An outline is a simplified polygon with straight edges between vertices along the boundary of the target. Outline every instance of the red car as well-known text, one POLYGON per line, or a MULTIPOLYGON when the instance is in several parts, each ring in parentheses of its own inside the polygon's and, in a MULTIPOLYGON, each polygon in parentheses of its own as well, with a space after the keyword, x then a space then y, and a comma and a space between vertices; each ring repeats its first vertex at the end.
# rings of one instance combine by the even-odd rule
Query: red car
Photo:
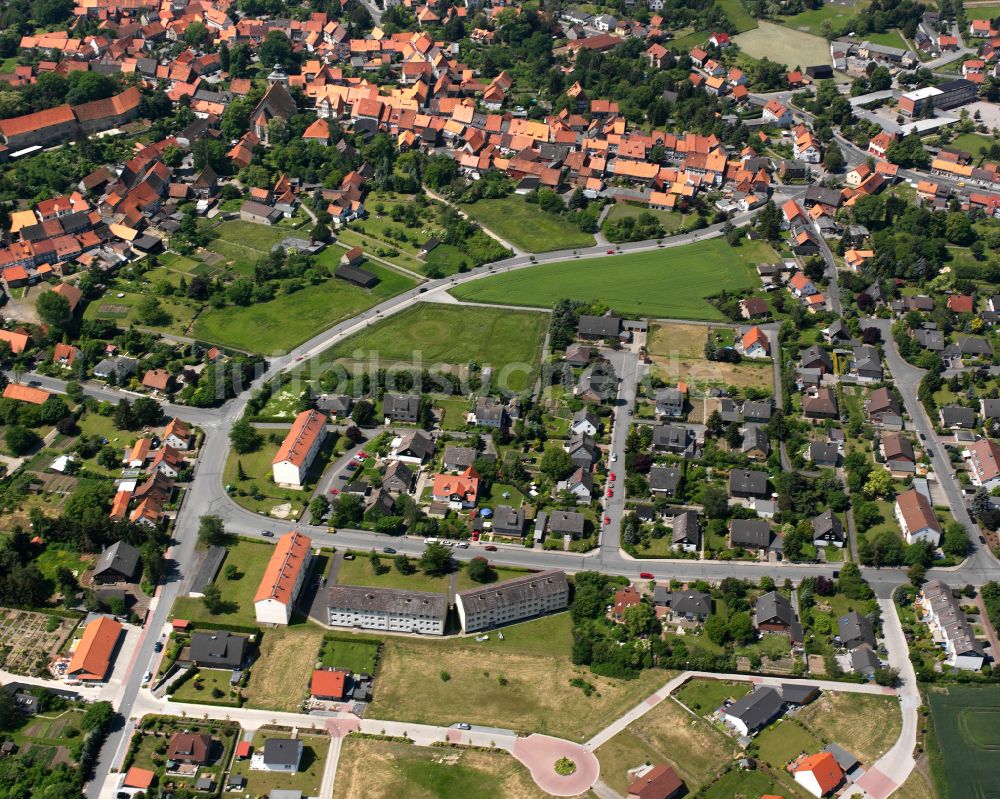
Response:
POLYGON ((484 547, 486 551, 494 552, 497 551, 497 547, 493 545, 488 545, 484 547))
POLYGON ((606 254, 612 255, 615 254, 615 250, 611 249, 610 249, 606 251, 606 254))
POLYGON ((611 498, 614 496, 614 492, 612 488, 608 488, 606 496, 608 497, 606 498, 611 498))
POLYGON ((329 492, 330 494, 334 495, 338 495, 339 493, 339 489, 337 488, 331 488, 329 492))
POLYGON ((612 522, 611 521, 610 517, 606 516, 605 516, 603 521, 604 525, 608 525, 612 522))
POLYGON ((473 532, 472 536, 472 540, 475 542, 479 541, 479 533, 477 532, 473 532))
POLYGON ((609 474, 609 480, 613 483, 616 479, 616 473, 612 472, 610 473, 609 474))
POLYGON ((653 574, 648 572, 640 572, 640 575, 639 575, 641 579, 646 579, 650 580, 655 579, 653 574))

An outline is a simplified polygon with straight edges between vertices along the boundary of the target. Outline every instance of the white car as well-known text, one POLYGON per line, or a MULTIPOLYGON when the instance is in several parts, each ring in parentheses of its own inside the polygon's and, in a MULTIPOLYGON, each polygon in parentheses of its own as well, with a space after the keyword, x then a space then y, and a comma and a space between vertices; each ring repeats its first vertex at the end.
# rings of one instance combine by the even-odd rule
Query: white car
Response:
POLYGON ((616 463, 618 459, 617 453, 612 453, 611 456, 611 461, 612 463, 616 463))

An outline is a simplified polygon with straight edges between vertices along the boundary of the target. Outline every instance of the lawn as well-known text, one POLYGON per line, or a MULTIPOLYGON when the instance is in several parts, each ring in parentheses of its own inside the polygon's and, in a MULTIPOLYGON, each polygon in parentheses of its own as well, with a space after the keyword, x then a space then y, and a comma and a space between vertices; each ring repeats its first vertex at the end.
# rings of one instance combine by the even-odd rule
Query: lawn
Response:
POLYGON ((232 694, 230 683, 232 671, 221 669, 199 669, 195 675, 184 682, 171 696, 171 700, 176 702, 193 703, 206 702, 216 705, 226 704, 239 707, 239 698, 232 694), (221 691, 223 696, 219 697, 213 696, 213 690, 221 691))
POLYGON ((589 301, 600 300, 621 314, 650 317, 721 320, 723 315, 705 300, 724 288, 734 291, 754 288, 759 284, 753 267, 759 262, 775 260, 776 256, 770 246, 762 242, 745 242, 739 248, 732 248, 720 237, 673 248, 579 260, 570 260, 516 271, 469 282, 452 290, 455 297, 466 301, 550 307, 561 298, 589 301))
POLYGON ((653 209, 624 202, 618 202, 613 206, 605 220, 605 224, 627 217, 636 217, 644 213, 649 213, 657 219, 668 234, 672 234, 680 230, 688 216, 677 212, 653 209))
POLYGON ((462 396, 450 396, 446 397, 433 397, 433 406, 440 409, 443 414, 441 425, 442 429, 449 430, 463 430, 467 427, 466 416, 470 407, 470 403, 468 399, 462 396))
POLYGON ((581 231, 565 218, 542 211, 537 205, 528 203, 519 194, 500 199, 479 200, 475 203, 462 205, 461 209, 484 227, 517 247, 528 252, 546 252, 556 250, 594 246, 595 242, 593 235, 581 231))
POLYGON ((901 716, 897 698, 845 692, 824 692, 819 699, 802 709, 796 718, 821 738, 838 743, 852 752, 868 767, 895 743, 901 729, 901 716))
POLYGON ((396 742, 366 739, 351 736, 344 741, 333 795, 334 799, 457 799, 470 799, 474 797, 504 797, 508 799, 542 799, 549 796, 536 786, 527 770, 507 753, 456 749, 419 747, 396 742))
POLYGON ((412 575, 405 575, 398 571, 393 564, 394 556, 385 556, 382 561, 389 569, 381 575, 376 575, 366 553, 358 552, 355 560, 342 560, 337 579, 337 584, 366 586, 441 593, 447 592, 449 580, 448 576, 436 577, 426 575, 418 569, 412 575))
POLYGON ((749 693, 752 687, 749 682, 696 678, 686 682, 675 694, 678 700, 700 716, 709 715, 722 706, 725 700, 737 700, 749 693))
POLYGON ((964 10, 966 18, 970 20, 975 19, 994 19, 1000 17, 1000 4, 995 5, 966 5, 964 10))
MULTIPOLYGON (((328 736, 304 734, 300 731, 297 737, 303 742, 303 751, 299 771, 293 774, 250 769, 250 759, 234 762, 230 776, 241 775, 247 778, 246 797, 260 797, 268 795, 274 790, 284 789, 301 791, 303 796, 319 796, 325 763, 329 750, 330 740, 328 736)), ((289 732, 263 730, 255 733, 252 740, 253 751, 257 752, 262 749, 267 739, 276 737, 289 738, 289 732)))
POLYGON ((268 710, 301 711, 301 703, 308 695, 311 677, 323 640, 324 630, 307 622, 267 630, 261 639, 260 656, 251 667, 251 679, 244 690, 248 706, 268 710))
POLYGON ((821 36, 822 23, 828 19, 835 26, 854 16, 857 9, 851 6, 843 6, 827 4, 817 9, 808 9, 797 14, 781 18, 782 24, 794 30, 821 36))
POLYGON ((226 346, 268 354, 291 349, 335 324, 411 288, 414 284, 413 279, 387 267, 370 262, 365 267, 379 277, 379 284, 368 290, 334 279, 304 288, 291 294, 282 294, 269 301, 245 307, 229 306, 220 309, 208 308, 200 315, 194 325, 194 337, 226 346))
POLYGON ((829 45, 826 40, 818 36, 766 21, 760 21, 758 28, 739 34, 732 39, 749 56, 759 59, 765 57, 792 68, 830 63, 829 45))
POLYGON ((77 578, 93 564, 95 556, 84 556, 63 545, 56 543, 48 543, 33 561, 43 576, 55 582, 57 570, 61 567, 69 569, 77 578))
POLYGON ((694 718, 672 699, 668 698, 595 751, 601 765, 602 779, 621 794, 625 794, 627 786, 627 770, 648 761, 655 763, 667 761, 674 765, 692 794, 712 780, 723 766, 736 752, 734 740, 703 720, 694 718))
POLYGON ((173 617, 195 621, 201 620, 245 626, 256 626, 256 620, 253 599, 274 549, 271 545, 242 539, 230 546, 216 582, 220 589, 224 610, 220 613, 210 614, 201 599, 192 597, 178 597, 173 608, 173 617), (227 565, 236 565, 239 579, 229 580, 222 573, 227 565))
POLYGON ((415 256, 400 250, 398 243, 385 241, 374 238, 358 230, 343 228, 337 231, 337 242, 328 248, 317 257, 317 262, 334 270, 345 250, 359 245, 369 257, 369 265, 373 256, 379 258, 401 268, 416 272, 424 272, 427 266, 415 256), (392 256, 391 251, 397 252, 392 256))
POLYGON ((994 688, 953 685, 944 688, 930 688, 927 697, 934 728, 934 735, 941 757, 932 761, 934 768, 941 768, 949 789, 950 799, 980 799, 995 792, 996 775, 1000 765, 1000 693, 994 688))
MULTIPOLYGON (((800 754, 813 754, 823 749, 824 745, 822 741, 794 720, 785 718, 758 734, 756 741, 760 758, 776 769, 781 769, 800 754)), ((845 747, 850 748, 850 741, 840 741, 845 747)))
POLYGON ((718 0, 717 4, 722 8, 729 20, 736 28, 737 32, 747 31, 757 27, 758 21, 752 16, 748 12, 744 6, 742 0, 718 0))
POLYGON ((376 639, 365 639, 332 634, 328 634, 324 639, 320 655, 320 659, 324 667, 347 669, 354 673, 363 673, 374 674, 376 667, 380 642, 376 639))
POLYGON ((896 29, 892 29, 882 33, 873 32, 864 35, 864 39, 875 44, 905 49, 909 49, 909 45, 896 29))
MULTIPOLYGON (((136 325, 147 327, 138 316, 137 306, 148 295, 144 294, 116 290, 112 282, 112 287, 99 299, 89 301, 82 317, 86 320, 112 320, 121 327, 136 325)), ((197 304, 167 297, 159 297, 160 306, 169 317, 169 322, 151 329, 183 336, 188 330, 197 312, 197 304)))
POLYGON ((370 713, 372 717, 445 725, 460 721, 561 736, 582 742, 661 686, 669 675, 660 670, 646 670, 636 680, 617 680, 593 675, 589 669, 573 666, 570 661, 570 620, 567 613, 503 629, 505 641, 492 634, 488 641, 480 643, 468 638, 443 641, 425 641, 396 637, 386 638, 378 674, 378 688, 370 713), (589 698, 569 681, 577 676, 596 688, 589 698), (446 682, 439 677, 442 668, 450 675, 446 682))
POLYGON ((787 791, 784 787, 780 787, 762 771, 743 771, 734 768, 726 773, 718 780, 706 789, 703 795, 705 799, 732 799, 736 797, 744 797, 749 799, 766 795, 775 796, 784 796, 787 791))
POLYGON ((469 265, 470 261, 460 249, 451 245, 441 244, 426 255, 423 271, 438 269, 443 276, 449 276, 459 271, 463 263, 469 265))
POLYGON ((347 339, 318 356, 320 367, 331 360, 360 358, 367 364, 376 359, 384 366, 403 363, 435 370, 464 369, 474 362, 481 367, 492 366, 494 371, 494 386, 520 393, 532 386, 539 367, 541 345, 548 316, 541 313, 423 303, 418 304, 347 339))
POLYGON ((985 135, 976 133, 966 133, 957 137, 949 146, 963 150, 970 153, 974 156, 978 156, 981 148, 989 148, 993 142, 991 138, 985 135))

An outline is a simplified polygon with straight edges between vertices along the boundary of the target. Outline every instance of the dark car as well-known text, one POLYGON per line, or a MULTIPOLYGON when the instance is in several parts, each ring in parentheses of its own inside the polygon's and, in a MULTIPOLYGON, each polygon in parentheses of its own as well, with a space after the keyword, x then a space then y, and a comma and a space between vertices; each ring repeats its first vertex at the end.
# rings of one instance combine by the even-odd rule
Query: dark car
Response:
POLYGON ((494 552, 498 549, 496 546, 492 545, 488 545, 484 547, 486 551, 494 552))
POLYGON ((384 547, 383 549, 383 553, 387 554, 391 554, 393 555, 397 553, 397 550, 393 548, 389 547, 384 547))
POLYGON ((162 641, 157 641, 154 645, 154 652, 161 652, 163 649, 163 645, 162 641))
POLYGON ((260 533, 263 537, 274 537, 274 533, 273 532, 268 530, 265 530, 260 533))

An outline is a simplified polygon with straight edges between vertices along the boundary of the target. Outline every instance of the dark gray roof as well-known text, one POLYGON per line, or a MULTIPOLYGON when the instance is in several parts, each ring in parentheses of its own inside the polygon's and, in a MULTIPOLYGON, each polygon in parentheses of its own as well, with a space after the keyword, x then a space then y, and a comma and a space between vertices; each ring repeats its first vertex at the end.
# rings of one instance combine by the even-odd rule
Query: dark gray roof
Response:
POLYGON ((494 585, 485 586, 461 592, 457 595, 468 612, 476 612, 514 605, 540 598, 568 594, 568 585, 564 571, 549 570, 516 578, 494 585))
POLYGON ((745 427, 743 435, 742 451, 745 453, 757 449, 762 450, 766 455, 770 450, 769 441, 766 433, 760 426, 751 424, 745 427))
POLYGON ((684 427, 677 425, 655 425, 653 429, 652 442, 654 446, 664 448, 679 450, 687 449, 691 444, 692 434, 690 430, 684 427))
POLYGON ((742 412, 745 419, 749 420, 766 421, 770 420, 773 411, 771 400, 766 400, 754 401, 748 400, 743 403, 742 412))
POLYGON ((681 513, 674 517, 673 523, 672 540, 673 544, 680 544, 689 543, 696 546, 700 545, 701 537, 700 521, 697 513, 690 510, 681 513))
POLYGON ((569 511, 555 510, 550 513, 549 518, 549 529, 553 532, 567 534, 583 535, 584 527, 585 517, 579 513, 569 511))
POLYGON ((415 457, 425 458, 433 454, 435 450, 435 446, 433 438, 425 431, 421 430, 412 430, 401 436, 399 451, 410 451, 415 457))
POLYGON ((766 548, 770 545, 772 536, 770 525, 767 521, 760 519, 733 519, 730 524, 731 542, 733 547, 758 548, 766 548))
POLYGON ((852 610, 845 615, 839 618, 837 622, 839 638, 844 645, 850 648, 865 643, 874 649, 876 645, 876 640, 871 621, 865 616, 860 615, 857 611, 852 610))
POLYGON ((578 329, 580 335, 585 336, 608 338, 617 337, 621 331, 621 318, 613 314, 609 314, 602 316, 598 316, 584 315, 580 317, 578 329))
POLYGON ((393 589, 345 585, 332 585, 328 593, 328 607, 356 611, 370 611, 402 615, 410 615, 419 614, 444 619, 447 611, 447 599, 444 594, 393 589))
POLYGON ((301 742, 293 739, 271 738, 265 741, 263 756, 264 763, 271 765, 297 766, 299 762, 301 742))
POLYGON ((689 590, 673 592, 670 597, 670 607, 672 612, 680 614, 688 614, 706 616, 711 613, 711 598, 709 594, 699 591, 689 590))
POLYGON ((834 515, 831 509, 828 509, 812 519, 813 532, 814 540, 823 539, 839 541, 844 541, 845 538, 843 526, 838 517, 834 515))
POLYGON ((993 419, 1000 418, 1000 399, 982 399, 982 412, 987 419, 993 419))
POLYGON ((809 449, 810 458, 814 463, 827 464, 835 464, 839 457, 839 450, 837 444, 826 442, 811 442, 809 449))
POLYGON ((789 599, 777 591, 771 591, 759 597, 755 606, 755 624, 758 626, 769 621, 777 621, 789 627, 795 620, 794 610, 789 599))
POLYGON ((522 508, 514 509, 505 505, 499 505, 494 509, 493 516, 493 527, 494 531, 506 534, 522 534, 524 526, 524 512, 522 508))
POLYGON ((858 758, 836 743, 830 743, 825 747, 824 751, 833 755, 838 764, 844 772, 848 772, 855 768, 859 763, 858 758))
POLYGON ((850 656, 853 669, 858 672, 870 675, 881 667, 881 661, 872 649, 866 645, 862 645, 851 652, 850 656))
POLYGON ((378 282, 378 277, 373 273, 362 268, 346 264, 340 264, 335 271, 335 277, 355 284, 364 287, 370 287, 378 282))
POLYGON ((768 476, 766 472, 741 469, 734 469, 730 472, 729 481, 729 487, 730 493, 742 493, 762 496, 767 494, 768 476))
POLYGON ((974 410, 962 406, 954 405, 948 405, 941 408, 940 412, 942 424, 947 427, 952 427, 956 426, 971 429, 976 427, 977 423, 977 415, 974 410))
POLYGON ((649 472, 649 483, 651 490, 658 490, 673 493, 678 489, 681 477, 681 472, 678 467, 652 466, 649 472))
POLYGON ((136 577, 141 558, 139 550, 125 542, 117 541, 102 552, 95 565, 94 576, 100 576, 110 571, 130 579, 136 577))
POLYGON ((337 414, 345 414, 350 412, 354 400, 350 397, 345 395, 328 395, 324 394, 316 398, 316 409, 337 414))
POLYGON ((817 345, 813 345, 799 352, 799 362, 805 367, 815 366, 821 363, 830 372, 832 369, 832 361, 826 350, 817 345))
POLYGON ((416 416, 419 408, 420 397, 415 395, 406 395, 386 393, 383 398, 383 409, 384 415, 389 416, 397 414, 416 416))
POLYGON ((477 452, 473 447, 469 447, 449 444, 445 447, 444 454, 444 463, 450 466, 454 466, 464 468, 472 464, 477 456, 477 452))
POLYGON ((190 651, 190 660, 199 665, 238 668, 242 665, 247 639, 243 636, 238 636, 226 631, 213 630, 202 632, 196 632, 191 636, 190 651))
POLYGON ((758 729, 775 717, 780 712, 783 703, 782 698, 778 691, 770 687, 759 687, 729 707, 726 711, 726 715, 740 719, 751 731, 758 729))
POLYGON ((820 693, 818 687, 814 685, 790 683, 783 683, 781 687, 782 698, 785 703, 796 704, 804 704, 820 693))

